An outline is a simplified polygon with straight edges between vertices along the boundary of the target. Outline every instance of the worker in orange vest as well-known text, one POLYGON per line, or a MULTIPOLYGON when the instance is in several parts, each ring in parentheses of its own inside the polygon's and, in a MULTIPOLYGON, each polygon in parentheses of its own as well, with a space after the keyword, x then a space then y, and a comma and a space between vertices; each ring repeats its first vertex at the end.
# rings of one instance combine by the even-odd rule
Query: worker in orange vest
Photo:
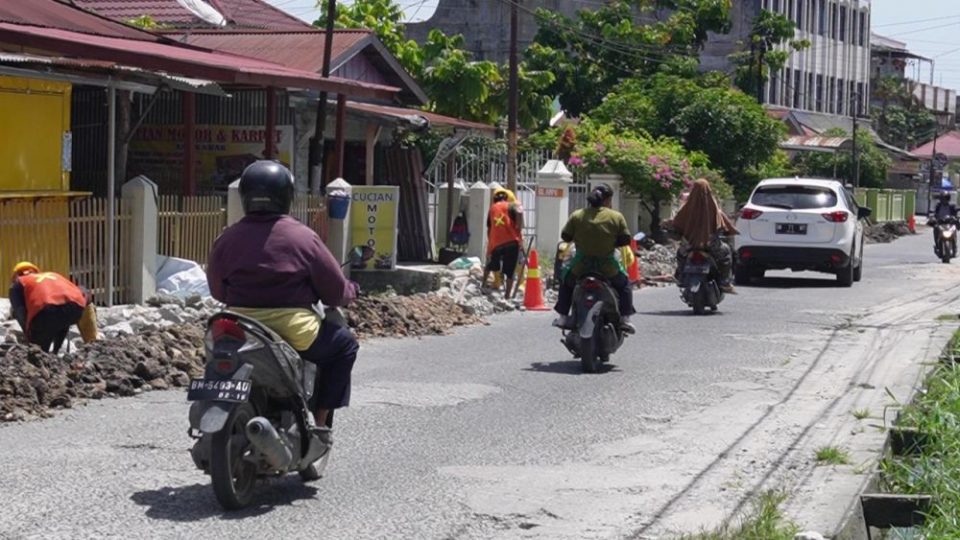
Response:
POLYGON ((504 298, 511 299, 515 291, 515 281, 514 276, 519 259, 522 240, 522 232, 523 221, 522 208, 519 204, 510 201, 512 195, 508 190, 500 188, 494 192, 493 203, 489 211, 487 220, 488 232, 488 242, 487 251, 488 261, 483 275, 482 286, 486 287, 487 281, 491 272, 501 272, 506 279, 504 298))
POLYGON ((81 288, 62 275, 54 272, 41 272, 37 266, 29 262, 21 262, 14 266, 9 296, 13 314, 21 327, 28 342, 37 345, 45 352, 58 353, 68 333, 70 326, 77 324, 80 328, 83 339, 88 342, 96 338, 96 326, 89 292, 81 288))

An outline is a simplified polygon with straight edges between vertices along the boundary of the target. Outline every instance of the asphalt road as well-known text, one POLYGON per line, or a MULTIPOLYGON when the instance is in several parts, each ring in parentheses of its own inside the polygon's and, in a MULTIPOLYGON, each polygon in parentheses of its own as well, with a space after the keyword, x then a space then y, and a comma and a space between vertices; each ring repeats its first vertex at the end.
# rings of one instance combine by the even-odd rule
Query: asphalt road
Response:
POLYGON ((948 331, 937 316, 958 312, 960 266, 936 262, 926 234, 866 248, 865 280, 850 289, 836 288, 830 276, 780 274, 725 300, 718 314, 694 318, 679 299, 675 288, 646 289, 636 294, 638 334, 629 339, 606 373, 585 376, 559 342, 559 332, 549 327, 550 313, 525 313, 496 317, 489 326, 469 328, 447 337, 365 342, 355 370, 354 404, 337 417, 336 446, 326 478, 306 485, 293 476, 264 484, 256 508, 233 514, 221 513, 205 475, 192 467, 184 393, 173 391, 93 403, 44 421, 0 427, 0 498, 0 538, 409 538, 424 539, 531 538, 658 538, 715 524, 744 508, 757 492, 772 488, 790 491, 789 514, 822 533, 848 504, 880 439, 879 431, 852 418, 852 408, 869 408, 877 425, 889 400, 886 389, 905 397, 920 375, 922 357, 941 346, 948 331), (855 457, 852 466, 829 469, 814 466, 811 449, 828 443, 847 447, 855 457))

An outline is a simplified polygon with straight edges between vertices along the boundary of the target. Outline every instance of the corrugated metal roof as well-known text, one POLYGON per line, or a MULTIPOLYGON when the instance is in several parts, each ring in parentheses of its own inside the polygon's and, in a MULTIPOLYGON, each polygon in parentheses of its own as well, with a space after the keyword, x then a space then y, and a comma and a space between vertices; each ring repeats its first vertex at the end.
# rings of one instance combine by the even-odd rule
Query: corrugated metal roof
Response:
MULTIPOLYGON (((179 75, 213 80, 223 83, 315 89, 345 94, 389 99, 400 89, 335 78, 324 78, 315 73, 288 68, 260 60, 202 49, 159 42, 137 41, 116 37, 82 34, 68 30, 0 22, 0 41, 60 55, 110 61, 154 71, 162 71, 179 75)), ((31 0, 40 4, 44 0, 31 0)))
POLYGON ((495 126, 464 120, 435 113, 413 109, 380 105, 368 103, 363 103, 347 101, 347 110, 370 115, 388 118, 414 124, 421 124, 418 119, 422 118, 431 125, 473 130, 489 134, 495 133, 495 126))
POLYGON ((844 137, 801 136, 790 136, 782 144, 782 146, 797 147, 804 147, 830 149, 836 149, 845 148, 851 146, 851 139, 844 137))
POLYGON ((131 39, 154 41, 158 38, 154 35, 81 10, 56 1, 44 0, 0 0, 0 22, 31 25, 44 27, 69 29, 75 32, 115 36, 131 39))
MULTIPOLYGON (((941 153, 947 156, 949 160, 960 159, 960 132, 956 131, 951 131, 939 136, 936 141, 936 153, 941 153)), ((934 141, 931 141, 912 150, 911 154, 916 157, 922 159, 931 159, 933 152, 934 141)))
MULTIPOLYGON (((257 58, 290 67, 307 71, 320 72, 325 48, 325 33, 321 31, 289 32, 262 32, 205 31, 179 35, 170 35, 171 38, 204 48, 257 58)), ((334 64, 344 54, 372 36, 372 32, 368 30, 339 30, 334 33, 331 55, 334 64)))
MULTIPOLYGON (((193 14, 175 0, 71 0, 77 5, 115 20, 124 22, 141 16, 148 15, 157 22, 178 29, 191 28, 199 25, 208 28, 212 26, 202 22, 193 14)), ((309 24, 261 0, 206 0, 208 4, 226 18, 229 26, 243 28, 301 31, 312 27, 309 24)))

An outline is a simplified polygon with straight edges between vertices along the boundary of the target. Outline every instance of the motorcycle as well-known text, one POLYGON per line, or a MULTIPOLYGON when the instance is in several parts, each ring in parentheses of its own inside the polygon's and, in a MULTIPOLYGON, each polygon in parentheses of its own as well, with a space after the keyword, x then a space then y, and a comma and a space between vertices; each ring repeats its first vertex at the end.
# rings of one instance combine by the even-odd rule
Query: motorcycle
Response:
POLYGON ((720 280, 719 271, 715 262, 706 250, 691 249, 685 258, 685 263, 680 273, 678 284, 681 289, 681 297, 686 304, 692 308, 695 314, 700 315, 704 314, 707 308, 716 312, 719 303, 723 300, 724 294, 719 284, 720 280))
MULTIPOLYGON (((305 360, 277 334, 256 320, 224 309, 209 319, 204 341, 207 362, 203 377, 190 380, 187 398, 191 403, 189 436, 197 440, 190 453, 197 468, 210 475, 216 499, 225 510, 240 510, 252 502, 257 479, 297 472, 305 482, 321 478, 329 461, 332 444, 317 428, 307 403, 313 395, 316 376, 316 364, 305 360)), ((345 325, 343 314, 338 308, 316 309, 327 322, 345 325)), ((353 264, 372 257, 372 250, 356 248, 346 264, 353 264)), ((326 421, 326 428, 333 428, 333 414, 331 410, 326 421)))
POLYGON ((621 320, 616 292, 602 276, 587 274, 580 279, 574 290, 571 321, 575 324, 573 328, 563 329, 563 343, 575 358, 580 358, 583 371, 587 373, 597 373, 601 364, 609 361, 611 355, 622 346, 625 336, 620 324, 621 320))
POLYGON ((945 263, 949 263, 951 259, 957 257, 957 229, 958 221, 956 217, 949 217, 935 220, 934 226, 936 226, 939 233, 937 242, 935 245, 935 254, 945 263))

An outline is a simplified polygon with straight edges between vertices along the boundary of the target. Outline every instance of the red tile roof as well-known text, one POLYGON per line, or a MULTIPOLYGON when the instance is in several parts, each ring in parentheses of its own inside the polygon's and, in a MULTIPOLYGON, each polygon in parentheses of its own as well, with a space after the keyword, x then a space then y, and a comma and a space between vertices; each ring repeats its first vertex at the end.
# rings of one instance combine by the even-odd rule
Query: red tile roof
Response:
MULTIPOLYGON (((147 15, 157 22, 178 29, 190 28, 198 25, 205 26, 194 15, 175 0, 72 0, 77 6, 121 22, 147 15)), ((309 24, 277 8, 262 0, 206 0, 206 3, 218 11, 227 19, 229 27, 240 28, 302 31, 311 28, 309 24)))
MULTIPOLYGON (((257 31, 238 32, 228 31, 202 31, 185 35, 169 36, 179 41, 182 39, 192 45, 261 59, 290 67, 307 71, 320 72, 325 48, 325 33, 321 31, 289 32, 282 33, 257 31)), ((368 30, 339 30, 334 33, 331 58, 335 64, 340 56, 369 38, 373 33, 368 30)))
MULTIPOLYGON (((939 136, 936 141, 936 153, 941 153, 947 156, 948 159, 960 159, 960 131, 951 131, 939 136)), ((912 150, 911 154, 916 157, 922 159, 931 159, 933 152, 933 140, 912 150)))
POLYGON ((157 36, 138 29, 119 24, 109 19, 88 13, 57 1, 41 0, 0 0, 0 22, 5 22, 17 24, 26 24, 44 27, 69 29, 75 32, 108 35, 132 39, 155 41, 157 36))

